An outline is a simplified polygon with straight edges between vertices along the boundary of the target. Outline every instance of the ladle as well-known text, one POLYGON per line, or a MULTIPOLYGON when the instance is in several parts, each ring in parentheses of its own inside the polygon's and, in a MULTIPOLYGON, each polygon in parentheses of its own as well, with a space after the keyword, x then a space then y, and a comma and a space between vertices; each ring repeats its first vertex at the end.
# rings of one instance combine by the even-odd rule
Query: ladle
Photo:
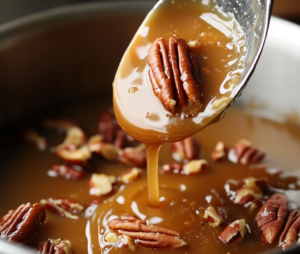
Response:
MULTIPOLYGON (((213 112, 207 108, 196 116, 188 123, 184 124, 191 132, 176 132, 174 126, 181 122, 167 115, 167 110, 165 114, 158 115, 156 109, 152 109, 153 114, 146 112, 141 112, 141 106, 144 102, 139 98, 132 96, 128 96, 128 84, 134 85, 143 79, 142 83, 151 86, 146 76, 136 76, 126 69, 128 65, 133 64, 132 55, 132 48, 136 50, 136 55, 139 55, 139 50, 145 52, 145 48, 149 49, 152 42, 147 44, 143 41, 139 49, 136 48, 142 37, 146 37, 149 30, 148 21, 156 17, 155 15, 169 4, 182 5, 196 1, 190 0, 160 0, 148 14, 139 28, 123 56, 116 74, 114 85, 114 107, 117 119, 122 128, 131 136, 146 143, 150 143, 171 142, 181 140, 190 136, 206 126, 220 118, 228 108, 241 94, 252 74, 258 61, 266 39, 272 7, 273 0, 258 0, 230 1, 214 0, 215 4, 225 13, 231 13, 240 25, 244 32, 247 44, 247 53, 243 61, 244 67, 239 80, 235 87, 231 91, 227 101, 217 110, 213 112), (122 96, 127 92, 127 100, 122 96)), ((199 4, 211 4, 212 1, 199 1, 199 4)), ((141 61, 145 61, 146 56, 142 53, 140 57, 141 61)), ((132 89, 140 89, 138 88, 133 86, 132 89)))

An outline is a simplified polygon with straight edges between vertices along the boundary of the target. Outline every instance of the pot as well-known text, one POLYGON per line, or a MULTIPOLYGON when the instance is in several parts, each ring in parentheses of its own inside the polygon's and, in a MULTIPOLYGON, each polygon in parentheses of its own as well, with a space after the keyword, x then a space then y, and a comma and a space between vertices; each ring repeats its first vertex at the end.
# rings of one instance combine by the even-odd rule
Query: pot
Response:
MULTIPOLYGON (((134 3, 112 3, 90 4, 61 8, 20 19, 0 26, 0 140, 1 144, 7 143, 19 124, 35 119, 51 107, 73 103, 77 101, 112 96, 111 85, 120 60, 128 44, 145 16, 154 4, 154 2, 136 2, 134 3)), ((300 114, 299 88, 297 84, 300 79, 299 67, 300 63, 300 27, 276 18, 272 18, 269 34, 263 54, 254 74, 249 82, 241 98, 236 101, 236 105, 243 107, 252 107, 261 109, 270 116, 278 117, 278 115, 290 116, 290 120, 299 123, 299 118, 293 117, 290 112, 294 112, 293 116, 300 114)), ((14 248, 21 247, 25 252, 25 247, 0 241, 0 253, 22 253, 14 248)), ((300 247, 297 246, 283 253, 299 253, 300 247)))

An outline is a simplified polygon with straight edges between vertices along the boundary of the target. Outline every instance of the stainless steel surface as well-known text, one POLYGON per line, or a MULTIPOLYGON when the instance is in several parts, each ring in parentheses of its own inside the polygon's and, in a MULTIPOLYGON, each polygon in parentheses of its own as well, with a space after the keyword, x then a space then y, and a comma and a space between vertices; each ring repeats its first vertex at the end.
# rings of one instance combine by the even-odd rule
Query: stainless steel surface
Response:
MULTIPOLYGON (((62 105, 71 101, 111 95, 111 84, 120 59, 124 51, 142 20, 155 2, 144 3, 137 2, 135 3, 114 3, 92 4, 63 8, 38 14, 8 23, 0 27, 0 130, 6 130, 17 123, 36 116, 55 105, 62 105), (129 20, 131 26, 127 27, 122 24, 123 19, 129 20)), ((282 87, 281 76, 286 73, 278 71, 285 67, 279 64, 279 58, 273 70, 268 67, 275 54, 281 54, 288 59, 295 59, 295 65, 293 70, 293 79, 285 83, 285 95, 281 95, 276 89, 272 92, 282 97, 282 101, 292 103, 289 109, 294 108, 300 115, 300 108, 299 101, 296 95, 300 92, 299 87, 294 85, 300 78, 300 73, 296 70, 300 63, 300 55, 286 53, 281 46, 272 41, 268 45, 266 53, 262 55, 262 64, 258 66, 259 71, 255 73, 243 96, 238 101, 245 106, 252 100, 252 96, 256 96, 261 101, 268 100, 270 96, 266 91, 276 87, 282 87), (259 81, 262 79, 266 79, 264 86, 266 90, 261 94, 259 81), (271 83, 267 81, 270 77, 274 79, 271 83)), ((272 4, 267 0, 260 8, 259 15, 251 16, 253 24, 257 24, 252 30, 248 28, 247 32, 252 41, 252 50, 248 58, 250 63, 258 57, 263 44, 260 39, 267 32, 268 16, 266 5, 272 4)), ((0 241, 0 253, 7 254, 13 253, 24 254, 32 253, 24 249, 15 251, 15 244, 0 241)), ((296 47, 287 35, 280 43, 289 43, 289 47, 297 52, 296 47)), ((300 248, 296 246, 289 251, 283 252, 289 254, 299 253, 300 248)), ((300 35, 300 29, 295 27, 291 32, 300 35)), ((254 65, 249 65, 250 72, 254 70, 254 65)), ((278 39, 273 31, 271 38, 278 39)), ((265 109, 272 111, 272 104, 265 109)), ((247 80, 251 73, 242 77, 247 80)), ((283 30, 290 26, 284 23, 283 30)), ((281 20, 276 21, 282 25, 281 20)), ((224 0, 225 4, 230 2, 224 0)), ((5 131, 5 136, 9 135, 5 131)), ((279 251, 274 253, 284 253, 279 251)))
POLYGON ((36 252, 30 248, 27 248, 26 246, 19 244, 12 244, 7 242, 3 240, 0 240, 0 254, 34 254, 34 253, 36 254, 36 252))
POLYGON ((230 1, 216 0, 217 3, 225 13, 232 13, 236 19, 241 25, 246 35, 247 44, 248 50, 245 62, 245 69, 241 76, 240 84, 234 89, 233 101, 229 104, 227 108, 239 97, 242 93, 253 73, 257 64, 267 37, 267 35, 272 9, 273 4, 273 0, 247 0, 242 2, 238 1, 230 1))

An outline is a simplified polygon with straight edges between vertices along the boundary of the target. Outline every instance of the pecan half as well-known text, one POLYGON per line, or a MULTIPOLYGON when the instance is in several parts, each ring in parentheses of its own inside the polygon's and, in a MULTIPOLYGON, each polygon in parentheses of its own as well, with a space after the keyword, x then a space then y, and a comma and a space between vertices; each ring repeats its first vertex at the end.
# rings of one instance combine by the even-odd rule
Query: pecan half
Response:
POLYGON ((118 161, 119 161, 127 165, 132 166, 140 167, 144 167, 147 165, 147 161, 145 148, 143 144, 142 144, 137 147, 128 147, 124 149, 119 151, 118 156, 118 161))
POLYGON ((244 219, 240 219, 235 221, 225 228, 223 231, 219 236, 219 240, 223 243, 232 243, 232 242, 236 243, 241 241, 244 237, 247 232, 246 227, 246 223, 244 219))
POLYGON ((136 140, 123 131, 119 125, 115 117, 114 113, 113 108, 111 108, 105 112, 99 117, 98 124, 98 130, 99 134, 103 137, 103 141, 107 143, 113 143, 115 147, 119 148, 123 148, 132 144, 136 142, 136 140))
POLYGON ((213 162, 217 162, 222 160, 226 157, 227 151, 227 149, 224 142, 223 141, 219 141, 216 146, 214 150, 211 155, 212 160, 213 162))
POLYGON ((36 204, 30 205, 30 203, 20 205, 16 210, 11 210, 4 216, 0 220, 0 228, 1 238, 11 241, 13 241, 25 244, 29 243, 36 235, 45 222, 46 217, 44 208, 40 204, 36 204))
POLYGON ((280 232, 282 228, 286 218, 288 210, 288 202, 285 196, 281 194, 277 194, 270 197, 266 202, 260 209, 256 217, 256 221, 259 228, 261 230, 264 237, 268 243, 273 243, 280 232))
POLYGON ((175 231, 160 227, 153 226, 145 221, 132 216, 125 215, 113 220, 109 222, 108 227, 112 230, 118 230, 119 234, 128 236, 134 239, 138 239, 137 244, 145 247, 154 248, 178 248, 187 245, 186 242, 179 238, 179 234, 175 231))
POLYGON ((78 214, 83 213, 84 209, 84 207, 79 203, 73 200, 69 199, 50 198, 47 200, 44 199, 39 202, 44 206, 45 209, 49 211, 57 214, 61 216, 62 217, 73 219, 78 219, 78 216, 74 214, 78 214))
MULTIPOLYGON (((75 167, 76 166, 59 165, 55 165, 49 170, 55 172, 56 175, 66 178, 66 179, 77 180, 81 179, 86 176, 86 172, 82 171, 82 168, 77 166, 75 167), (81 169, 76 169, 76 168, 80 168, 81 169)), ((51 176, 53 175, 52 173, 51 176)))
POLYGON ((288 220, 282 233, 280 237, 280 244, 282 245, 282 249, 284 250, 290 246, 291 246, 294 244, 299 243, 300 235, 300 212, 296 210, 292 210, 290 214, 288 220))
POLYGON ((69 240, 65 240, 58 238, 60 239, 49 239, 46 241, 44 243, 38 250, 38 253, 45 254, 73 254, 74 252, 71 242, 69 240))
POLYGON ((193 137, 190 137, 183 140, 176 142, 172 143, 171 148, 173 152, 173 156, 175 160, 180 161, 188 161, 192 160, 197 159, 199 158, 200 150, 200 145, 197 140, 193 137))
POLYGON ((169 40, 169 52, 164 39, 160 38, 156 39, 149 49, 149 54, 148 63, 150 67, 149 72, 149 78, 151 82, 154 93, 160 100, 167 111, 174 113, 176 109, 176 103, 184 111, 188 106, 189 102, 199 109, 201 105, 199 88, 201 81, 201 76, 196 54, 192 51, 184 40, 176 36, 171 36, 169 40))
POLYGON ((233 147, 229 150, 228 155, 228 159, 233 162, 236 163, 240 163, 245 165, 247 164, 260 162, 264 157, 265 153, 259 149, 253 146, 251 142, 247 140, 243 139, 241 139, 235 143, 233 147))

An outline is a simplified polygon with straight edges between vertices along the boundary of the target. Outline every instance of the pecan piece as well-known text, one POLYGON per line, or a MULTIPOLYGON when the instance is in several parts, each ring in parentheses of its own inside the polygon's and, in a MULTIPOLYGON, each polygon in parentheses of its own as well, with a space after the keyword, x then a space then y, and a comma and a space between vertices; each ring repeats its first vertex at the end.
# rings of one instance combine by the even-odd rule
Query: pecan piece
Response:
POLYGON ((105 195, 109 193, 113 190, 113 185, 116 181, 116 177, 114 176, 110 176, 103 174, 92 174, 92 176, 89 182, 90 191, 89 189, 89 191, 90 195, 94 195, 99 196, 105 195))
POLYGON ((290 214, 287 222, 283 232, 282 233, 280 237, 280 245, 282 245, 282 249, 284 250, 290 246, 291 246, 294 244, 299 243, 300 235, 300 212, 296 210, 292 210, 290 214))
POLYGON ((58 238, 60 239, 49 239, 43 243, 43 245, 38 249, 38 253, 45 254, 73 254, 74 252, 71 242, 69 240, 65 240, 58 238))
POLYGON ((219 227, 223 225, 225 219, 225 215, 220 209, 216 209, 212 206, 210 206, 205 209, 204 217, 203 217, 209 224, 210 225, 214 227, 219 227))
POLYGON ((167 111, 174 113, 176 108, 177 100, 180 107, 183 111, 188 107, 189 101, 198 109, 201 105, 199 88, 201 80, 200 70, 196 55, 189 47, 183 39, 176 36, 171 36, 169 40, 169 52, 164 39, 160 38, 156 39, 149 49, 149 56, 148 63, 150 67, 149 72, 149 77, 154 93, 160 100, 167 111), (175 99, 174 91, 176 91, 177 95, 175 99))
POLYGON ((51 169, 52 172, 49 172, 49 175, 54 176, 58 175, 67 179, 76 180, 82 179, 86 174, 86 172, 82 171, 82 168, 77 166, 75 167, 76 166, 58 165, 54 165, 51 169), (80 169, 75 169, 78 168, 80 169), (53 175, 52 173, 53 171, 53 175))
POLYGON ((260 162, 264 157, 265 153, 259 149, 253 146, 251 142, 247 140, 243 139, 241 139, 235 143, 233 147, 229 150, 228 155, 228 159, 233 162, 236 163, 240 163, 245 165, 247 164, 260 162))
POLYGON ((282 228, 286 218, 288 210, 288 202, 285 196, 281 194, 277 194, 270 197, 266 202, 260 209, 256 217, 256 221, 259 228, 261 230, 264 237, 268 243, 273 243, 280 232, 282 228))
POLYGON ((176 142, 172 143, 171 148, 173 152, 173 156, 175 160, 180 161, 188 161, 192 160, 197 159, 199 158, 200 150, 200 146, 196 139, 194 137, 190 137, 183 140, 176 142))
POLYGON ((11 241, 13 241, 25 244, 29 243, 36 235, 40 229, 43 225, 46 218, 45 211, 43 207, 39 204, 30 205, 30 203, 20 205, 16 210, 11 210, 4 216, 0 220, 0 228, 1 238, 11 241))
POLYGON ((50 198, 47 200, 44 199, 39 202, 44 206, 45 209, 49 211, 57 214, 61 216, 62 217, 73 219, 78 219, 78 216, 74 214, 79 214, 83 212, 84 211, 84 207, 79 203, 73 200, 69 199, 50 198))
POLYGON ((226 157, 227 151, 227 149, 224 142, 223 141, 219 141, 216 146, 214 150, 211 155, 212 161, 214 162, 218 162, 222 160, 226 157))
POLYGON ((182 173, 188 175, 193 175, 201 173, 206 167, 207 165, 207 161, 203 159, 199 160, 192 160, 188 162, 188 163, 183 166, 182 173))
POLYGON ((179 234, 175 231, 160 227, 153 226, 145 221, 132 216, 125 215, 120 217, 122 218, 115 219, 109 222, 108 227, 112 230, 118 230, 119 234, 128 236, 134 239, 138 239, 137 244, 145 247, 154 248, 178 248, 187 245, 183 240, 179 238, 179 234))
POLYGON ((87 163, 87 162, 91 157, 91 153, 86 145, 84 145, 78 148, 77 146, 70 144, 63 144, 56 147, 56 155, 68 163, 77 165, 81 166, 85 166, 87 163))
POLYGON ((144 167, 147 165, 147 161, 145 148, 143 144, 142 144, 137 147, 128 147, 124 149, 119 151, 118 156, 118 161, 119 161, 127 165, 132 166, 140 167, 144 167))
POLYGON ((260 178, 258 179, 251 177, 244 179, 245 185, 240 189, 236 191, 236 196, 234 202, 234 203, 242 205, 244 205, 256 199, 262 199, 264 194, 268 193, 268 183, 266 178, 260 178))
POLYGON ((139 168, 131 168, 131 169, 121 174, 121 176, 119 178, 120 181, 124 183, 127 183, 132 182, 138 179, 142 172, 143 171, 139 168))
POLYGON ((225 228, 223 231, 219 236, 219 240, 223 243, 232 243, 232 242, 236 243, 241 241, 244 237, 247 232, 246 227, 246 223, 244 219, 240 219, 235 221, 225 228))
POLYGON ((118 149, 115 145, 103 141, 103 137, 100 135, 93 135, 89 140, 87 146, 90 152, 98 154, 104 157, 106 160, 111 161, 116 160, 118 156, 119 148, 118 149))
POLYGON ((131 144, 132 143, 136 142, 136 140, 123 131, 119 125, 115 117, 114 113, 113 108, 111 108, 105 112, 99 117, 98 124, 98 130, 99 134, 103 137, 103 142, 109 143, 113 143, 115 147, 119 148, 123 148, 131 144))

